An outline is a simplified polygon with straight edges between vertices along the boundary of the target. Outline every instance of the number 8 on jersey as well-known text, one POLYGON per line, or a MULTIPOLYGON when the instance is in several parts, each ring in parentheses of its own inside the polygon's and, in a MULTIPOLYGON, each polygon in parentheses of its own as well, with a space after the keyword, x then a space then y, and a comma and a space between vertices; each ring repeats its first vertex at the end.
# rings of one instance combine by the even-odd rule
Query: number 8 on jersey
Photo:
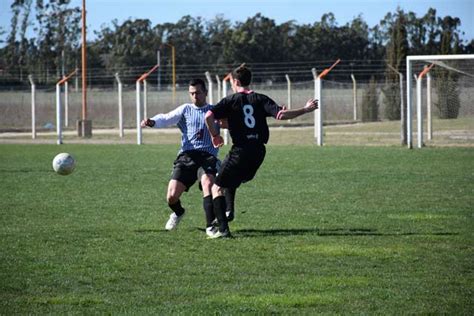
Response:
POLYGON ((249 128, 254 128, 256 122, 254 116, 253 117, 254 110, 252 106, 248 104, 243 106, 244 120, 245 125, 249 128))

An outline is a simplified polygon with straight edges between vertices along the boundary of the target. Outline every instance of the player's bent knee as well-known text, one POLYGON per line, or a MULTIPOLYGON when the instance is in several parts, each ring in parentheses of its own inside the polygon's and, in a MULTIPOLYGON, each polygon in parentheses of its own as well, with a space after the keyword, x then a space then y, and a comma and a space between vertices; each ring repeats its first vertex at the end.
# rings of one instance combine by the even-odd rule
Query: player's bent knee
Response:
POLYGON ((177 195, 168 195, 166 198, 166 200, 170 206, 171 205, 176 204, 179 200, 179 196, 177 195))
POLYGON ((180 193, 179 195, 176 191, 169 191, 167 195, 167 203, 170 205, 172 205, 178 202, 180 197, 180 193))
POLYGON ((224 195, 224 189, 219 186, 215 184, 212 187, 212 193, 213 197, 222 196, 224 195))
POLYGON ((209 176, 206 175, 201 178, 201 185, 203 188, 207 188, 210 191, 214 183, 213 178, 209 176))
POLYGON ((167 201, 169 205, 172 205, 178 202, 182 193, 185 191, 186 187, 180 182, 175 180, 171 180, 167 191, 167 201))

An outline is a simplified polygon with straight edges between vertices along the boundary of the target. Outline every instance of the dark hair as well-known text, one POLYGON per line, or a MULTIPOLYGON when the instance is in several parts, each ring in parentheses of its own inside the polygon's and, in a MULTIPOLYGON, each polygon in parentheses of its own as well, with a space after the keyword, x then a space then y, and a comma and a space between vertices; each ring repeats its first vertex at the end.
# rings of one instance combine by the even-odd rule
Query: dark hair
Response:
POLYGON ((252 76, 251 71, 245 66, 245 62, 238 67, 234 69, 232 73, 232 77, 240 81, 241 86, 247 86, 250 84, 252 76))
POLYGON ((190 80, 189 85, 192 86, 200 85, 202 87, 203 91, 207 91, 206 85, 204 81, 201 79, 198 78, 190 80))

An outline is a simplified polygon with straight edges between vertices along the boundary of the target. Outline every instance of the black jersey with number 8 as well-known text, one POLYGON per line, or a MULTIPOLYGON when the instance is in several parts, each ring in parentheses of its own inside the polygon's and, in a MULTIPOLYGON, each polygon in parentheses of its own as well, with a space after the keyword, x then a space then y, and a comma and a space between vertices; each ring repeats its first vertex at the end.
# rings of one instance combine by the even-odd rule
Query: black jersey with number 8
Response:
POLYGON ((228 96, 215 105, 212 111, 216 119, 227 119, 230 133, 232 140, 235 145, 243 146, 247 144, 258 143, 267 144, 269 137, 269 131, 266 118, 270 116, 276 118, 278 113, 282 108, 275 103, 272 99, 265 95, 253 92, 240 92, 228 96))

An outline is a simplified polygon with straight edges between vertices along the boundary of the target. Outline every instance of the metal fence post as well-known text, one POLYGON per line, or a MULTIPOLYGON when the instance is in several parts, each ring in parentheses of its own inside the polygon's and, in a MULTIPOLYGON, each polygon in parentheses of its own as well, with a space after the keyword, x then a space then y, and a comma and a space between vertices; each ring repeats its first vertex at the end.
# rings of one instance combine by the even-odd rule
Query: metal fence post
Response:
POLYGON ((68 127, 69 115, 69 97, 68 90, 69 90, 68 86, 68 82, 67 80, 64 84, 64 126, 67 127, 68 127))
POLYGON ((285 77, 287 81, 287 101, 288 109, 291 109, 292 107, 292 85, 290 78, 288 74, 285 74, 285 77))
POLYGON ((427 121, 427 136, 428 140, 432 140, 433 136, 432 129, 432 109, 431 90, 431 76, 429 72, 425 75, 427 75, 427 121))
POLYGON ((62 116, 61 109, 61 87, 60 83, 57 83, 56 86, 56 122, 57 140, 57 144, 59 145, 63 143, 62 138, 62 129, 61 114, 62 116))
POLYGON ((352 74, 351 73, 351 77, 353 84, 353 120, 356 121, 357 121, 357 83, 354 75, 352 74))
POLYGON ((124 137, 123 122, 123 116, 122 87, 122 83, 118 72, 117 74, 116 72, 115 77, 118 84, 118 107, 119 127, 119 135, 122 139, 124 137))
POLYGON ((207 72, 206 70, 205 74, 208 84, 208 88, 209 104, 214 104, 213 101, 213 84, 211 76, 208 70, 207 72))
POLYGON ((36 88, 35 84, 33 80, 33 76, 29 74, 28 78, 30 82, 31 86, 31 121, 32 139, 36 139, 36 88))

